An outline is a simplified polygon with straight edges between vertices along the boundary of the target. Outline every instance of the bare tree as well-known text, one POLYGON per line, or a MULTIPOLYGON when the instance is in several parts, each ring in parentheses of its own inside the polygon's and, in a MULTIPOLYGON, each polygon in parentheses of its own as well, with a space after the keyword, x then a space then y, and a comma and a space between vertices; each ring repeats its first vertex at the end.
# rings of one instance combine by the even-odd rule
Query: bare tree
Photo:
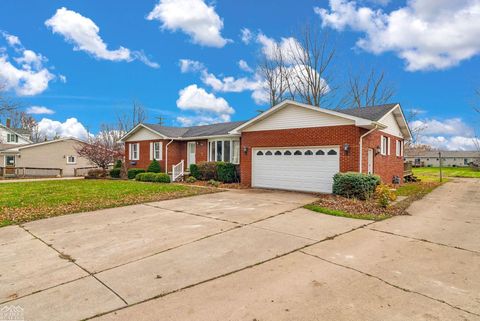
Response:
POLYGON ((320 33, 318 28, 313 28, 307 24, 299 34, 298 39, 280 44, 276 43, 263 57, 258 69, 265 82, 265 86, 269 96, 270 105, 273 106, 286 99, 290 99, 312 105, 317 106, 327 107, 328 103, 325 99, 327 95, 332 93, 333 73, 331 70, 333 60, 335 56, 335 47, 332 42, 327 33, 320 33))
POLYGON ((4 116, 8 113, 16 110, 20 107, 20 103, 11 99, 3 94, 4 86, 0 84, 0 116, 4 116))
POLYGON ((348 76, 348 81, 345 95, 340 102, 340 107, 351 108, 357 108, 380 105, 390 102, 395 93, 394 87, 390 84, 386 83, 385 74, 384 70, 378 72, 375 68, 371 68, 370 72, 364 74, 360 72, 355 74, 350 72, 348 76))
POLYGON ((406 120, 410 128, 410 130, 412 137, 409 141, 406 142, 406 146, 411 147, 418 145, 423 133, 426 129, 427 125, 422 122, 417 122, 420 111, 415 109, 410 109, 406 117, 406 120))
POLYGON ((147 118, 144 106, 138 101, 134 101, 130 113, 123 113, 117 115, 117 130, 123 133, 126 133, 140 123, 144 122, 147 118))

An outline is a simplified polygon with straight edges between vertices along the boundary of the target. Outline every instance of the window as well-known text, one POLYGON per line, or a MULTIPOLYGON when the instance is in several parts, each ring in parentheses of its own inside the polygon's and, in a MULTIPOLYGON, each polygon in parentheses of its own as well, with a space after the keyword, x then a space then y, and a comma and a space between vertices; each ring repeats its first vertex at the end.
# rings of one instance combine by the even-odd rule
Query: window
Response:
POLYGON ((5 166, 15 166, 15 155, 6 155, 5 158, 5 166))
POLYGON ((402 142, 400 140, 396 140, 396 156, 398 157, 402 156, 402 148, 403 150, 402 142))
POLYGON ((240 158, 240 141, 235 139, 217 139, 209 141, 208 146, 209 150, 208 154, 209 156, 209 161, 217 161, 230 162, 238 165, 240 158))
POLYGON ((322 150, 318 150, 316 153, 316 155, 325 155, 325 152, 322 150))
POLYGON ((270 151, 268 151, 264 154, 270 156, 272 155, 272 152, 270 151))
POLYGON ((152 159, 158 160, 162 160, 162 143, 160 142, 154 142, 150 144, 151 148, 150 155, 150 160, 154 160, 152 159))
POLYGON ((130 160, 139 160, 139 143, 132 143, 134 144, 130 144, 130 160))
POLYGON ((326 154, 331 155, 337 155, 337 152, 334 150, 332 149, 326 154))
POLYGON ((468 165, 468 159, 466 158, 464 158, 464 165, 468 165))
POLYGON ((384 136, 381 136, 381 141, 380 145, 381 149, 381 153, 382 155, 386 155, 389 154, 389 138, 384 136))
POLYGON ((264 155, 262 151, 258 151, 257 154, 259 156, 263 156, 264 155))
POLYGON ((11 142, 18 143, 18 135, 15 134, 7 133, 7 142, 11 142))
POLYGON ((276 151, 274 155, 279 156, 277 155, 281 155, 283 154, 279 151, 276 151))
POLYGON ((76 156, 71 155, 67 157, 67 164, 76 164, 76 156))
POLYGON ((302 155, 302 152, 298 150, 294 152, 294 155, 302 155))
POLYGON ((304 154, 305 155, 313 155, 313 152, 311 150, 307 150, 304 154))
POLYGON ((291 152, 287 150, 287 151, 284 152, 284 155, 292 155, 292 153, 291 152))

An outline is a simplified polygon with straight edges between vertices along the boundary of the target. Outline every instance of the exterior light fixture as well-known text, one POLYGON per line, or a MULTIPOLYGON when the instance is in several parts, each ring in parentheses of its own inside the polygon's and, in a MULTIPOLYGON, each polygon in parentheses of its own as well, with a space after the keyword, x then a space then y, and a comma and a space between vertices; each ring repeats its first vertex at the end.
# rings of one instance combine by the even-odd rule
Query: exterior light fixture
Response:
POLYGON ((376 156, 377 155, 381 153, 381 149, 380 146, 377 146, 375 152, 376 156))
POLYGON ((246 146, 244 146, 243 149, 245 155, 247 155, 248 151, 248 147, 246 146))
POLYGON ((343 148, 346 154, 348 154, 350 149, 350 145, 347 143, 346 142, 343 146, 343 148))

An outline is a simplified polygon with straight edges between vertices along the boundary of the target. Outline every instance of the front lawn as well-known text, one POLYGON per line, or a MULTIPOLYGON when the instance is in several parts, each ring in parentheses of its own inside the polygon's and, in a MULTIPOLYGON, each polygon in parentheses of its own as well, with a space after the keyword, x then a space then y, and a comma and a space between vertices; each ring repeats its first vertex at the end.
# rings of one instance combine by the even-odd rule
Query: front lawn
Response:
MULTIPOLYGON (((475 170, 469 167, 442 167, 442 172, 443 176, 448 177, 454 177, 475 178, 480 178, 480 170, 475 170)), ((415 176, 422 176, 439 177, 439 167, 418 167, 412 169, 415 176)))
POLYGON ((6 183, 0 183, 0 226, 22 223, 43 218, 73 213, 128 205, 169 199, 213 192, 215 189, 173 184, 149 183, 132 181, 114 180, 55 180, 49 181, 6 183))

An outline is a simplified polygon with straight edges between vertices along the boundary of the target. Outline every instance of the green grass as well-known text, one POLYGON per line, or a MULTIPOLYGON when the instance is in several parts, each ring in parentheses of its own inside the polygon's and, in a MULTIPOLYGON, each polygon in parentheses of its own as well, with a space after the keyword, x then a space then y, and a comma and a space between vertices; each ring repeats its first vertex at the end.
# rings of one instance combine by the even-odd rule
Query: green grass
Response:
MULTIPOLYGON (((475 178, 480 178, 480 170, 475 170, 469 167, 442 167, 442 172, 444 177, 454 177, 475 178)), ((439 177, 439 167, 419 167, 412 169, 415 176, 422 176, 439 177)))
POLYGON ((0 183, 0 227, 34 220, 42 218, 78 212, 89 211, 100 209, 182 197, 211 192, 213 190, 198 187, 172 184, 148 183, 132 181, 114 180, 57 180, 53 181, 24 182, 12 183, 0 183))
POLYGON ((334 216, 344 217, 348 218, 379 221, 390 217, 392 217, 386 214, 381 215, 367 214, 359 214, 349 213, 341 210, 337 210, 328 208, 313 204, 309 204, 304 206, 304 208, 317 212, 334 216))

